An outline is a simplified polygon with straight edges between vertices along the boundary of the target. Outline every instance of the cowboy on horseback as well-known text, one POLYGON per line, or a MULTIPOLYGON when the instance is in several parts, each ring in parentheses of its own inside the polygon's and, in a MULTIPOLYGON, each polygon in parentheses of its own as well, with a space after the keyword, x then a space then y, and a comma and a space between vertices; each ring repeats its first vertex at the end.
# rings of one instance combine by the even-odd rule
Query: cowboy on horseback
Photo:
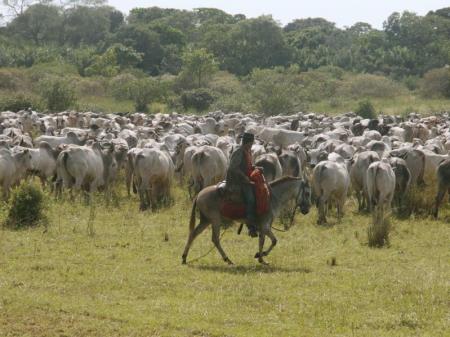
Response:
POLYGON ((226 176, 226 182, 227 190, 232 193, 240 193, 244 201, 245 205, 246 223, 251 237, 257 237, 256 206, 256 201, 254 187, 255 183, 249 178, 255 167, 253 166, 252 159, 251 148, 254 142, 254 137, 253 133, 243 132, 241 146, 236 149, 232 154, 226 176))

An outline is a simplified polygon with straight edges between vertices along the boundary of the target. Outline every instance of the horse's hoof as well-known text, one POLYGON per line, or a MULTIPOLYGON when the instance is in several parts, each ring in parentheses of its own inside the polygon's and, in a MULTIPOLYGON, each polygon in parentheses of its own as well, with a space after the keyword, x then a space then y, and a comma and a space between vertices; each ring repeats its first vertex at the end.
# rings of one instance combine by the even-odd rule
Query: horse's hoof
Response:
POLYGON ((225 258, 224 261, 229 265, 233 265, 233 263, 229 258, 225 258))
POLYGON ((260 264, 268 266, 266 265, 268 265, 270 264, 266 262, 263 258, 259 258, 258 261, 260 264))

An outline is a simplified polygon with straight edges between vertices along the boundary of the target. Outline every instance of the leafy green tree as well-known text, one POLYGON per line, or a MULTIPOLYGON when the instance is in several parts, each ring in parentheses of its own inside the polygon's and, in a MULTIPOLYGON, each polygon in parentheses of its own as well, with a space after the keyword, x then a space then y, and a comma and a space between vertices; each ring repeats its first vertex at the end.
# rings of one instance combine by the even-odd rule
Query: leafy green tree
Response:
POLYGON ((217 65, 212 54, 207 52, 206 49, 196 49, 198 50, 187 51, 183 56, 183 65, 182 76, 186 78, 191 79, 197 88, 202 87, 206 82, 218 69, 217 65))
POLYGON ((164 50, 161 44, 159 34, 148 27, 143 25, 128 24, 121 27, 116 34, 114 39, 115 41, 133 49, 137 52, 142 54, 142 61, 137 66, 146 72, 152 75, 159 75, 161 63, 164 57, 164 50))
POLYGON ((248 83, 248 87, 256 106, 258 112, 268 115, 285 114, 292 113, 296 105, 295 98, 298 94, 298 88, 293 82, 287 79, 287 73, 279 69, 255 69, 249 76, 248 83))
POLYGON ((77 7, 67 9, 65 12, 64 28, 65 42, 66 42, 73 46, 79 46, 82 44, 91 45, 100 43, 106 40, 111 27, 110 16, 110 12, 105 10, 104 8, 95 8, 83 6, 75 6, 77 7))
POLYGON ((262 16, 255 19, 251 19, 238 22, 225 37, 226 39, 224 51, 226 53, 223 58, 223 68, 237 75, 247 75, 255 68, 264 68, 278 66, 284 66, 289 63, 291 55, 291 51, 284 37, 281 29, 270 16, 262 16))
POLYGON ((131 68, 139 64, 142 60, 142 55, 138 53, 133 49, 125 46, 121 44, 115 44, 109 48, 104 54, 95 56, 94 61, 85 71, 88 76, 96 75, 100 75, 108 77, 116 76, 120 72, 127 68, 131 68))
POLYGON ((16 35, 31 40, 36 44, 44 42, 49 43, 58 41, 61 37, 62 21, 62 17, 59 8, 55 6, 39 4, 35 4, 27 8, 23 13, 19 15, 7 26, 11 34, 16 35))

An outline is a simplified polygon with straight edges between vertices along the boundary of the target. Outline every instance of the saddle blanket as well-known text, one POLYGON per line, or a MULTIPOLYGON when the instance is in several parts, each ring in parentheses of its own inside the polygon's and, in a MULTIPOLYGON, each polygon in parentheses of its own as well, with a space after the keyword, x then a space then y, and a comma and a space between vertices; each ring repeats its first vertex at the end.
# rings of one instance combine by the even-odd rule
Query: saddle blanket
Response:
MULTIPOLYGON (((256 214, 259 216, 265 214, 269 210, 270 204, 270 192, 266 182, 263 174, 259 169, 255 169, 250 176, 250 179, 255 183, 254 188, 256 200, 256 214)), ((220 212, 228 218, 236 220, 245 218, 245 204, 224 199, 221 200, 220 207, 220 212)))

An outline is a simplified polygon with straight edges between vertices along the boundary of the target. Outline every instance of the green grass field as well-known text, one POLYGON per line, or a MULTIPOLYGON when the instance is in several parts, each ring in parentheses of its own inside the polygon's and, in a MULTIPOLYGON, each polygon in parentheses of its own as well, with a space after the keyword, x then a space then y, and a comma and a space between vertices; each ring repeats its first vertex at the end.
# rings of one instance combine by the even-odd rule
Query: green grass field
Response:
MULTIPOLYGON (((0 228, 0 336, 203 336, 375 336, 450 336, 450 206, 442 212, 440 222, 428 219, 392 220, 391 244, 389 248, 372 249, 367 246, 367 229, 370 216, 355 214, 353 200, 348 202, 343 222, 329 227, 315 226, 316 214, 315 208, 308 216, 297 215, 295 226, 287 233, 276 232, 279 243, 267 260, 271 266, 259 266, 253 256, 257 249, 257 240, 244 235, 238 236, 235 227, 228 229, 222 237, 223 247, 235 264, 227 267, 215 249, 204 257, 185 266, 181 266, 181 254, 187 237, 190 203, 185 192, 176 188, 176 206, 156 213, 138 211, 138 198, 121 196, 108 206, 98 195, 93 207, 76 202, 50 200, 49 226, 17 231, 0 228)), ((211 233, 209 229, 195 241, 189 260, 203 255, 212 249, 211 233)), ((6 207, 1 212, 3 220, 6 207)))

